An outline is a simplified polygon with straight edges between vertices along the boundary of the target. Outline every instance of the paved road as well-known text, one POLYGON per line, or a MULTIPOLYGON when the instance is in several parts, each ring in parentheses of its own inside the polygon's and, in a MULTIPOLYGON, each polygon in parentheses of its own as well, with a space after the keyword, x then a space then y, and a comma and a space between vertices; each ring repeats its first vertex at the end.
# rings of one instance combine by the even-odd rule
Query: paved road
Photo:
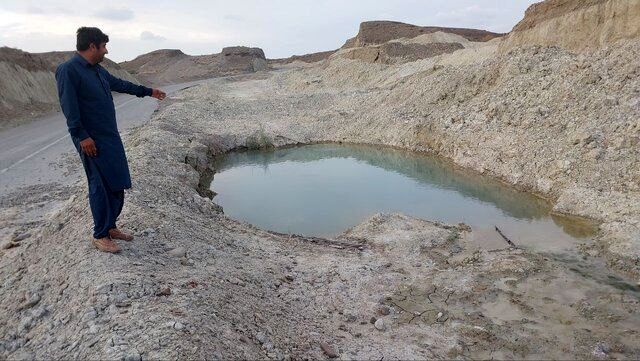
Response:
MULTIPOLYGON (((68 134, 64 115, 60 112, 44 116, 27 124, 0 132, 0 194, 6 194, 20 187, 55 182, 63 184, 69 184, 77 180, 80 174, 65 176, 65 169, 56 165, 71 152, 75 155, 76 151, 68 134)), ((121 135, 126 134, 130 128, 141 125, 148 121, 158 105, 158 100, 150 97, 140 98, 130 95, 114 93, 114 100, 118 125, 121 135)), ((159 88, 168 94, 200 83, 205 80, 164 86, 159 88)))

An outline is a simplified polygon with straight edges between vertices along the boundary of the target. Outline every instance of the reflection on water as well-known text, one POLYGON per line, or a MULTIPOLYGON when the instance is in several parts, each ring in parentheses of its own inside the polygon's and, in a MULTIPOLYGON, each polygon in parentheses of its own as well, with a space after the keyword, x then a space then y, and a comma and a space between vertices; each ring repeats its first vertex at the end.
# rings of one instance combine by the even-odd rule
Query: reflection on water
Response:
POLYGON ((217 159, 213 167, 217 170, 210 188, 219 194, 213 200, 222 206, 228 216, 247 221, 260 227, 283 232, 323 236, 334 236, 355 225, 377 212, 400 212, 423 218, 451 223, 463 222, 473 227, 476 240, 491 248, 503 248, 506 244, 494 230, 496 225, 517 244, 550 250, 565 249, 575 242, 576 238, 587 238, 596 230, 590 224, 558 215, 550 215, 551 205, 542 199, 516 190, 491 179, 457 169, 441 159, 411 152, 381 147, 356 145, 318 144, 270 151, 233 152, 217 159))

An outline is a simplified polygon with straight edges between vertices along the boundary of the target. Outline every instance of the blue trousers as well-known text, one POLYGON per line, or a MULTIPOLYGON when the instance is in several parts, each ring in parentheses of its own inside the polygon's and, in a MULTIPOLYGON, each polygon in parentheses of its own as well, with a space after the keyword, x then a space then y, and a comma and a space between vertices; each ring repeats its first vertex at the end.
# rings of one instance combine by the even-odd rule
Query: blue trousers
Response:
POLYGON ((81 152, 80 155, 87 178, 89 194, 88 195, 90 207, 94 222, 93 237, 97 239, 107 237, 109 229, 116 228, 116 221, 122 210, 124 202, 124 190, 114 191, 110 190, 103 176, 92 158, 81 152))

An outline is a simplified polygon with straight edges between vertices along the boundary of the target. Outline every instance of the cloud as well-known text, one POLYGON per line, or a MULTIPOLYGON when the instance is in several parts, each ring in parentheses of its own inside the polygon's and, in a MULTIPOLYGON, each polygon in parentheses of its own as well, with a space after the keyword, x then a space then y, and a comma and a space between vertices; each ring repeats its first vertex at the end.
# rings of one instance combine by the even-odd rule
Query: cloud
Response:
POLYGON ((163 36, 157 35, 149 31, 143 31, 140 35, 140 39, 146 41, 163 41, 167 39, 163 36))
POLYGON ((97 17, 103 18, 111 20, 122 21, 129 20, 134 18, 134 12, 127 8, 104 8, 96 12, 93 14, 97 17))
POLYGON ((229 21, 236 21, 241 22, 246 20, 242 17, 243 16, 232 14, 226 14, 228 15, 224 15, 223 19, 229 21))
POLYGON ((30 5, 27 9, 27 13, 34 14, 43 14, 45 13, 44 9, 43 9, 40 7, 30 5))

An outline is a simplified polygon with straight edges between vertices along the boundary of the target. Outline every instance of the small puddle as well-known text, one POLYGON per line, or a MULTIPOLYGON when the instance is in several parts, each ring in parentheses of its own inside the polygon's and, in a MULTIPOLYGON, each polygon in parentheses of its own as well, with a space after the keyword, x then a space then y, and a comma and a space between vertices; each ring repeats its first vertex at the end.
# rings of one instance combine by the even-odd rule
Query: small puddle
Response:
POLYGON ((426 219, 452 223, 463 222, 472 227, 475 242, 488 249, 506 248, 507 244, 495 227, 517 245, 535 250, 556 252, 573 249, 576 242, 588 240, 598 230, 595 225, 576 219, 551 214, 552 207, 549 202, 484 176, 462 170, 439 158, 418 153, 383 147, 360 145, 316 144, 268 151, 246 151, 229 153, 214 160, 215 175, 210 187, 217 194, 214 199, 229 217, 248 222, 262 228, 280 232, 325 237, 336 236, 378 212, 399 212, 426 219))

